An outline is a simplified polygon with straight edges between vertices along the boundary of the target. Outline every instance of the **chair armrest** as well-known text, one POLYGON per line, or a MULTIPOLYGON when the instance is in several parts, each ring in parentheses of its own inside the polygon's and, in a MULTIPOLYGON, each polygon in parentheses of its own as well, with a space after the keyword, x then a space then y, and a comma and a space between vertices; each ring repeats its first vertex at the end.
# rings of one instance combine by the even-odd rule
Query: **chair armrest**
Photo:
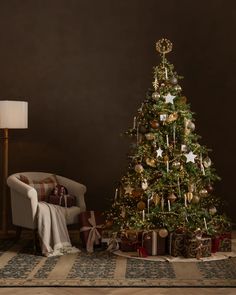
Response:
POLYGON ((32 187, 26 184, 20 180, 15 177, 11 177, 11 176, 7 178, 7 183, 10 188, 11 189, 15 191, 22 197, 26 198, 35 199, 38 203, 37 196, 37 191, 32 187))
POLYGON ((31 229, 35 229, 37 226, 37 219, 36 217, 38 204, 37 191, 32 187, 24 183, 18 179, 15 175, 10 175, 7 180, 7 183, 10 188, 11 192, 11 202, 12 216, 12 220, 13 224, 23 227, 31 229))
POLYGON ((56 175, 56 176, 58 180, 59 184, 63 185, 68 189, 68 193, 72 195, 76 196, 77 200, 77 206, 80 207, 80 212, 82 212, 86 211, 86 206, 85 202, 84 195, 85 194, 87 189, 86 186, 73 180, 69 179, 68 178, 56 175))

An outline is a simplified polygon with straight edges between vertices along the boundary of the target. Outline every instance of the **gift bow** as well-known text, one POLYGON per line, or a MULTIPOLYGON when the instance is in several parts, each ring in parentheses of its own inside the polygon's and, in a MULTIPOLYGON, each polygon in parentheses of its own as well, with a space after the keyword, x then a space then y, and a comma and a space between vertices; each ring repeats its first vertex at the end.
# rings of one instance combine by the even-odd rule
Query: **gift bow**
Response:
POLYGON ((96 225, 95 214, 94 216, 94 211, 91 211, 91 217, 87 219, 91 225, 92 226, 83 226, 80 230, 80 232, 89 231, 88 239, 86 245, 86 249, 88 253, 92 253, 94 251, 93 246, 94 244, 98 245, 99 244, 99 240, 101 237, 101 236, 98 230, 96 229, 101 228, 102 228, 102 225, 96 225))

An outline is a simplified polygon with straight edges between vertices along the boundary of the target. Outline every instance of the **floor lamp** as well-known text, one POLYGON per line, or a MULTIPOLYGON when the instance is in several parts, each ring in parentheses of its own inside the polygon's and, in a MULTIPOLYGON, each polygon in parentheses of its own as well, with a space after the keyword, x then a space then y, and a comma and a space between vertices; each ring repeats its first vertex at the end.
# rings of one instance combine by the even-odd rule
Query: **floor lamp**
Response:
POLYGON ((7 204, 7 188, 8 166, 8 129, 21 129, 28 128, 28 102, 22 101, 9 101, 5 100, 0 102, 0 129, 3 129, 4 133, 3 140, 3 161, 2 165, 3 169, 3 176, 2 199, 2 236, 7 236, 8 232, 8 228, 7 223, 8 219, 7 212, 8 211, 7 204))

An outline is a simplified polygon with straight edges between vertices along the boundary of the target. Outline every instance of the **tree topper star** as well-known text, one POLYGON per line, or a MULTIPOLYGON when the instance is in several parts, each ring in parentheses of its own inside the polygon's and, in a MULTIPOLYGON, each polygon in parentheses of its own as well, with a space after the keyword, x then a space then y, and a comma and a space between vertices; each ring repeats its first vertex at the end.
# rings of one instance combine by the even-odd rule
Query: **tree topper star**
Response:
POLYGON ((170 103, 173 104, 173 99, 177 96, 174 96, 169 93, 168 94, 164 96, 165 100, 166 103, 170 103))
POLYGON ((157 155, 157 157, 162 157, 163 150, 159 147, 156 151, 157 155))
POLYGON ((185 154, 185 156, 187 160, 186 162, 188 162, 186 163, 190 162, 194 163, 195 161, 195 159, 197 155, 196 155, 191 151, 187 154, 185 154))

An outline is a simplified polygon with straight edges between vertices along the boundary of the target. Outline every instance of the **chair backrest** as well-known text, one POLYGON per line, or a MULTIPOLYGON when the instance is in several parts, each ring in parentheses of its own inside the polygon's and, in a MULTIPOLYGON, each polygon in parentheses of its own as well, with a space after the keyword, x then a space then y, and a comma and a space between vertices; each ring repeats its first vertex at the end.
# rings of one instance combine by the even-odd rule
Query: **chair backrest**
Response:
POLYGON ((30 178, 31 179, 38 180, 42 180, 42 179, 52 175, 55 173, 43 172, 19 172, 14 174, 11 176, 18 178, 18 180, 20 175, 25 175, 25 176, 30 178))

